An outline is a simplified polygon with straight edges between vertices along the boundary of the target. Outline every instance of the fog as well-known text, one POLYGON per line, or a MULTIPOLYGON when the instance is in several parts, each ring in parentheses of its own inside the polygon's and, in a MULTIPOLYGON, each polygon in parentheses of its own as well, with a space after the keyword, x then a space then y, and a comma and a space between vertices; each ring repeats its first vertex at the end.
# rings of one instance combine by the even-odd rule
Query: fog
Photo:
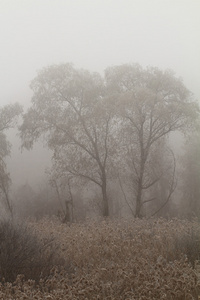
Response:
MULTIPOLYGON (((23 105, 25 110, 29 107, 32 96, 32 92, 29 87, 31 80, 37 76, 37 72, 44 67, 54 64, 69 62, 73 63, 76 67, 98 72, 102 74, 107 67, 127 63, 138 63, 144 66, 153 66, 163 69, 173 69, 177 77, 181 77, 185 85, 194 95, 195 99, 200 99, 200 93, 199 89, 200 83, 199 75, 200 65, 200 41, 199 37, 200 27, 200 2, 196 0, 150 0, 94 0, 63 0, 0 0, 0 75, 1 83, 0 106, 17 101, 23 105)), ((19 137, 12 131, 7 134, 13 146, 11 156, 8 160, 8 165, 13 183, 15 187, 28 183, 38 186, 44 176, 45 169, 49 164, 51 155, 43 148, 42 143, 35 146, 32 152, 22 151, 19 137)))
POLYGON ((32 94, 29 89, 30 82, 36 75, 38 70, 48 65, 66 62, 72 62, 75 66, 99 72, 103 72, 106 67, 124 63, 137 62, 144 66, 149 65, 156 66, 162 69, 170 68, 174 70, 178 76, 182 77, 187 87, 199 98, 200 42, 199 38, 200 22, 199 18, 200 4, 198 0, 188 0, 178 1, 166 0, 162 1, 156 0, 115 0, 106 1, 78 0, 73 1, 33 0, 0 0, 0 29, 1 55, 0 59, 1 97, 1 104, 18 101, 27 106, 32 94))

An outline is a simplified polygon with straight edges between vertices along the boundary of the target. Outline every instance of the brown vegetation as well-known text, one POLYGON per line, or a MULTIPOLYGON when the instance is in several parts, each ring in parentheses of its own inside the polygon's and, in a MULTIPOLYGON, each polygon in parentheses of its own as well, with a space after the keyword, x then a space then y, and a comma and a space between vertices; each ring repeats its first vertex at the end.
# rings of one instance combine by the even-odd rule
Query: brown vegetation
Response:
POLYGON ((0 299, 114 299, 168 299, 198 299, 199 290, 198 275, 193 267, 198 257, 199 249, 197 237, 199 236, 199 224, 195 221, 191 222, 178 220, 167 221, 163 219, 142 220, 138 219, 131 220, 111 221, 107 220, 88 222, 81 224, 73 224, 69 226, 58 221, 45 219, 39 222, 29 222, 31 227, 42 241, 47 237, 53 240, 57 255, 63 257, 63 271, 55 266, 51 271, 51 275, 41 278, 39 282, 32 280, 25 280, 23 275, 19 275, 13 283, 2 281, 0 288, 0 299))

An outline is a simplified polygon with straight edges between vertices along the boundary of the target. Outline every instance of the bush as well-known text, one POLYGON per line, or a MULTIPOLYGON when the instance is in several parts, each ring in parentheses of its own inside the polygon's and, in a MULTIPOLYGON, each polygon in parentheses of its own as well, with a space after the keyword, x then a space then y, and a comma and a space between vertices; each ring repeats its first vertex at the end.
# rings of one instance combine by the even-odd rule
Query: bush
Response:
POLYGON ((195 263, 200 260, 200 237, 199 228, 191 228, 189 231, 184 234, 176 236, 174 245, 175 247, 175 253, 179 254, 180 253, 184 254, 185 255, 192 266, 193 268, 195 267, 195 263))
POLYGON ((16 278, 18 274, 23 274, 25 279, 32 279, 38 282, 40 278, 45 278, 51 274, 51 271, 54 266, 60 266, 63 262, 56 252, 56 248, 52 238, 47 238, 39 240, 35 233, 26 225, 21 223, 9 220, 2 220, 0 223, 0 281, 6 281, 13 282, 16 278))
POLYGON ((101 300, 106 299, 118 300, 123 299, 168 300, 199 299, 200 292, 199 270, 193 270, 184 254, 186 248, 182 246, 182 239, 189 236, 192 231, 198 233, 199 223, 180 220, 173 220, 155 219, 149 220, 141 219, 90 221, 83 223, 74 223, 69 226, 60 222, 56 218, 52 219, 46 218, 37 222, 29 221, 29 226, 37 235, 42 242, 48 236, 55 236, 54 242, 59 245, 56 252, 70 261, 73 273, 68 269, 61 271, 55 267, 51 275, 35 284, 34 280, 26 280, 19 275, 14 283, 0 283, 0 299, 54 299, 73 300, 97 299, 101 300), (178 237, 181 242, 177 244, 178 250, 173 247, 178 237))

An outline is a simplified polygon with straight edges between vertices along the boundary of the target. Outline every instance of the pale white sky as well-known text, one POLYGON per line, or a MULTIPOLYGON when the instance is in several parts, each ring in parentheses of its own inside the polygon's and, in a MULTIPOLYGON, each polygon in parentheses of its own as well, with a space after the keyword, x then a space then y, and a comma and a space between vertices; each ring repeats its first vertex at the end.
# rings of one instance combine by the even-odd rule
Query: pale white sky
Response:
MULTIPOLYGON (((182 77, 186 86, 194 93, 196 99, 200 99, 200 0, 0 0, 0 107, 5 104, 19 101, 27 107, 30 103, 31 95, 29 84, 36 75, 38 70, 48 65, 60 63, 71 62, 77 67, 84 68, 102 73, 107 66, 136 62, 144 66, 150 65, 165 69, 170 68, 174 70, 178 76, 182 77)), ((14 182, 18 185, 26 181, 41 180, 41 175, 44 170, 44 166, 50 161, 46 154, 40 147, 33 152, 21 154, 16 148, 16 138, 11 138, 14 144, 12 156, 8 164, 14 182)))
POLYGON ((107 66, 133 62, 137 62, 144 66, 149 65, 156 66, 163 69, 170 68, 174 70, 178 76, 182 77, 186 86, 194 93, 196 97, 200 99, 200 78, 199 74, 200 66, 200 0, 194 0, 0 0, 0 104, 18 101, 28 104, 31 94, 29 88, 30 81, 36 76, 36 72, 47 65, 65 62, 72 62, 77 67, 82 67, 94 71, 102 72, 107 66))

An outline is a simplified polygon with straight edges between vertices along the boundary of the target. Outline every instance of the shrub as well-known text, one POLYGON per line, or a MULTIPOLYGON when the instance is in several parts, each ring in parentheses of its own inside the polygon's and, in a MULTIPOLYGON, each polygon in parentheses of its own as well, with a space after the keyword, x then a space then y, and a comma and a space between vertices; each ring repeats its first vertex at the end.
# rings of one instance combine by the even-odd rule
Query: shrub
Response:
POLYGON ((56 252, 55 246, 52 238, 39 239, 34 233, 27 225, 17 222, 9 220, 1 220, 0 223, 0 281, 6 281, 13 282, 18 274, 23 274, 25 279, 31 279, 39 281, 39 279, 47 277, 51 272, 52 266, 63 264, 56 252))
POLYGON ((179 235, 177 235, 174 242, 175 252, 175 253, 179 254, 181 253, 185 255, 192 266, 194 269, 196 261, 199 261, 200 257, 200 237, 199 228, 192 228, 188 231, 190 232, 185 232, 185 234, 179 235))
POLYGON ((184 254, 185 248, 178 243, 176 252, 174 247, 177 237, 181 240, 193 230, 198 233, 199 223, 176 219, 168 221, 163 219, 157 219, 147 220, 143 219, 117 220, 90 221, 83 223, 74 223, 69 226, 60 222, 56 218, 52 219, 46 218, 37 222, 29 221, 29 226, 35 233, 44 245, 48 236, 54 237, 52 248, 55 249, 53 244, 57 244, 56 253, 63 256, 65 260, 71 262, 73 273, 69 273, 69 269, 60 270, 56 266, 52 270, 51 275, 35 284, 35 280, 26 280, 19 275, 14 283, 5 282, 0 285, 0 299, 11 299, 16 300, 23 299, 82 300, 91 299, 108 300, 139 299, 148 300, 157 299, 168 300, 199 299, 200 293, 200 269, 193 269, 184 254))

